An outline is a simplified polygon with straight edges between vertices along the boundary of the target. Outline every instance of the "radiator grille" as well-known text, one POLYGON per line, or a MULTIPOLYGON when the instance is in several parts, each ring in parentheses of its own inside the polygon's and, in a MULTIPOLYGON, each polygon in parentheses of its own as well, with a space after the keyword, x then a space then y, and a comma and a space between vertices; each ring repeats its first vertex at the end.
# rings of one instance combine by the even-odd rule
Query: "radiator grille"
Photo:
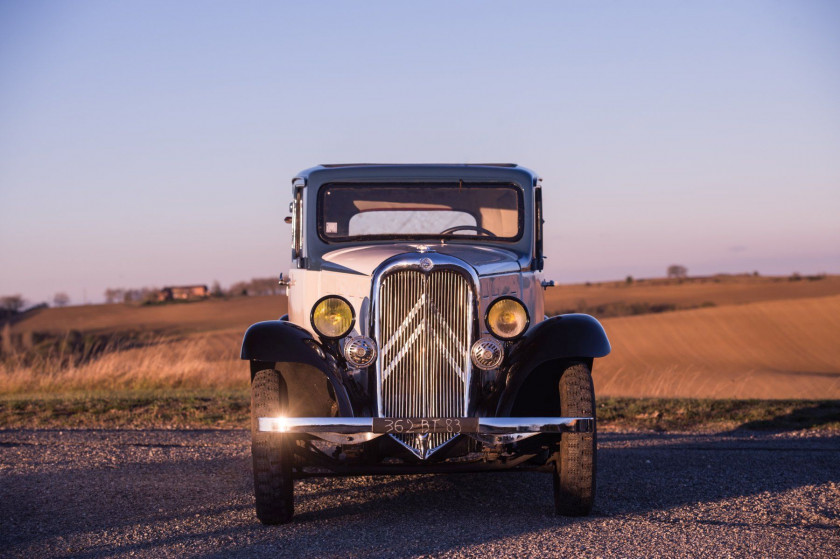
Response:
MULTIPOLYGON (((473 317, 473 294, 468 280, 459 273, 448 270, 437 270, 427 274, 411 270, 398 270, 381 279, 377 314, 380 352, 377 368, 380 393, 380 417, 462 417, 466 415, 466 399, 471 371, 470 351, 473 317)), ((423 437, 416 435, 399 435, 395 437, 425 458, 427 451, 437 448, 452 437, 445 433, 434 433, 423 437)))

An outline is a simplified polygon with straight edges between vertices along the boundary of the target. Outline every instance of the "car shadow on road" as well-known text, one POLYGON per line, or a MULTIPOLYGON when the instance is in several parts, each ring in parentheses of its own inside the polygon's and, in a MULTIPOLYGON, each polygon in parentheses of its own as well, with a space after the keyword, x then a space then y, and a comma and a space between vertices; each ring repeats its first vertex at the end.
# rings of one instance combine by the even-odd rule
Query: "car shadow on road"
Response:
MULTIPOLYGON (((281 552, 291 556, 307 556, 315 548, 327 555, 377 556, 430 554, 506 539, 593 523, 593 528, 610 519, 642 517, 657 522, 670 523, 669 511, 682 507, 705 507, 727 500, 778 494, 840 481, 837 461, 840 456, 840 436, 795 439, 745 434, 714 436, 654 434, 605 434, 599 448, 598 498, 592 517, 564 518, 553 515, 550 475, 529 472, 304 479, 296 482, 296 517, 290 525, 262 527, 254 517, 250 465, 244 444, 239 455, 128 462, 88 468, 40 468, 34 473, 4 475, 0 489, 0 518, 3 522, 0 546, 12 554, 46 554, 88 557, 136 552, 152 553, 200 544, 221 555, 281 552)), ((812 521, 815 528, 838 528, 829 509, 812 521)))
POLYGON ((780 414, 770 419, 750 421, 739 426, 735 431, 753 431, 757 430, 794 431, 824 427, 831 424, 840 426, 840 401, 822 401, 810 405, 804 404, 794 408, 788 413, 780 414))

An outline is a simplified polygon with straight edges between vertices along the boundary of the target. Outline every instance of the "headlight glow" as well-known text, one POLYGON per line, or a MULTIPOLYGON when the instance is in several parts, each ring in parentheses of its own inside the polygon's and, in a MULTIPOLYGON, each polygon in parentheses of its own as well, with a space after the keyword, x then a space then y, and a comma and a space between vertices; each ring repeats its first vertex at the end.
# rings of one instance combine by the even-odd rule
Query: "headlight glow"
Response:
POLYGON ((321 336, 328 339, 336 339, 346 336, 353 328, 355 321, 355 314, 353 308, 347 300, 338 296, 326 296, 317 301, 311 312, 311 323, 316 332, 321 336))
POLYGON ((486 318, 486 323, 489 330, 494 336, 503 340, 511 340, 519 337, 527 330, 530 320, 527 310, 523 303, 514 297, 506 296, 497 299, 491 304, 487 311, 486 318))
POLYGON ((275 418, 271 421, 271 425, 272 431, 279 432, 288 432, 288 423, 285 417, 280 416, 275 418))

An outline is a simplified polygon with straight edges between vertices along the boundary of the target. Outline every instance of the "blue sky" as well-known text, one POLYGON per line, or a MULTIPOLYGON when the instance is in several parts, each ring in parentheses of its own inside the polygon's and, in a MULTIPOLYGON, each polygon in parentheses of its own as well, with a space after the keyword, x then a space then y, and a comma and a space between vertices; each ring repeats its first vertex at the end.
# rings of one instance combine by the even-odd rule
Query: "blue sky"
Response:
POLYGON ((513 161, 537 170, 545 179, 549 244, 546 275, 561 282, 661 276, 669 264, 682 263, 694 274, 753 271, 769 274, 840 272, 840 5, 836 2, 391 2, 75 2, 2 0, 0 14, 0 294, 21 293, 33 303, 65 290, 75 302, 100 300, 106 287, 222 282, 272 275, 288 268, 288 227, 282 222, 289 199, 289 179, 301 168, 324 162, 460 162, 513 161))

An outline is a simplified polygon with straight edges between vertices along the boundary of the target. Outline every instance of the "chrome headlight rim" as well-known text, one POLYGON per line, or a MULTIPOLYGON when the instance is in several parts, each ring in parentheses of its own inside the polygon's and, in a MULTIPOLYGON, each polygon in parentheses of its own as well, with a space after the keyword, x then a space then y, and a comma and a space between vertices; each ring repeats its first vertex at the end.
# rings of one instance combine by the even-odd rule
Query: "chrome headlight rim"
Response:
POLYGON ((350 302, 344 297, 337 295, 326 295, 317 300, 313 305, 310 314, 310 323, 314 331, 321 337, 328 340, 338 340, 345 337, 352 332, 355 326, 356 318, 355 310, 350 302), (339 335, 331 336, 322 333, 315 323, 315 312, 319 305, 329 299, 337 299, 346 304, 350 311, 351 315, 350 323, 347 329, 339 335))
POLYGON ((485 312, 484 317, 485 325, 489 333, 496 338, 505 341, 511 341, 519 339, 527 332, 530 325, 530 315, 527 307, 519 298, 508 295, 495 298, 488 306, 485 312), (511 300, 518 304, 522 309, 525 315, 525 322, 524 326, 520 332, 512 336, 505 336, 495 331, 491 325, 490 320, 490 312, 498 303, 505 300, 511 300))

